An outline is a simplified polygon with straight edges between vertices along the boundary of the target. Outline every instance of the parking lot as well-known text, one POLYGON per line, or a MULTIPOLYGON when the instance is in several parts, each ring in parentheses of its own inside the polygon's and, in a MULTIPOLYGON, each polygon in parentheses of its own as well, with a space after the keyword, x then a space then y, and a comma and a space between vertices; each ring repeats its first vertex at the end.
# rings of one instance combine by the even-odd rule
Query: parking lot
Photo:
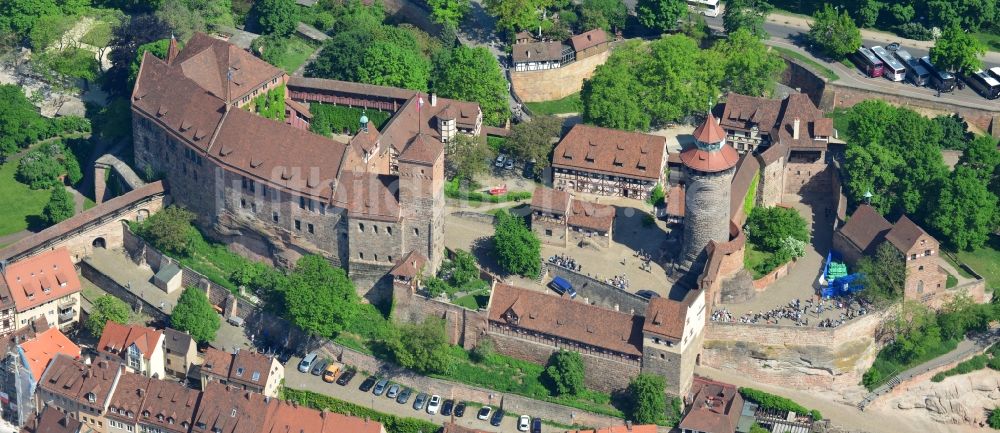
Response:
MULTIPOLYGON (((470 402, 462 418, 452 418, 440 414, 430 415, 424 410, 413 410, 414 400, 422 390, 414 389, 408 401, 402 404, 384 396, 375 396, 371 390, 366 392, 358 389, 367 376, 360 372, 345 386, 324 382, 321 377, 298 371, 299 357, 293 357, 285 366, 285 385, 291 388, 316 392, 392 415, 422 419, 440 425, 450 420, 462 426, 490 432, 504 432, 509 433, 517 431, 517 417, 507 414, 499 427, 491 426, 488 420, 479 420, 476 413, 481 405, 490 405, 495 412, 500 400, 500 394, 492 402, 470 402)), ((562 432, 566 430, 543 424, 542 432, 562 432)), ((450 398, 450 396, 441 395, 442 401, 450 398)))

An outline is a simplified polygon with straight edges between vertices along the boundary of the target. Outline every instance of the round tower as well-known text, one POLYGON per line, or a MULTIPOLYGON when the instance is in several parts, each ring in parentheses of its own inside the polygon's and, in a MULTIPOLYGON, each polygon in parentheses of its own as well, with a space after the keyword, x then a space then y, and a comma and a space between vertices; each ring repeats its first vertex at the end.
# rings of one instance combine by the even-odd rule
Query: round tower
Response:
POLYGON ((735 149, 726 142, 726 134, 710 112, 705 122, 694 131, 695 144, 682 151, 680 156, 684 166, 685 180, 685 210, 682 253, 679 262, 681 269, 699 271, 705 259, 705 248, 710 241, 725 242, 729 240, 731 181, 739 156, 735 149))

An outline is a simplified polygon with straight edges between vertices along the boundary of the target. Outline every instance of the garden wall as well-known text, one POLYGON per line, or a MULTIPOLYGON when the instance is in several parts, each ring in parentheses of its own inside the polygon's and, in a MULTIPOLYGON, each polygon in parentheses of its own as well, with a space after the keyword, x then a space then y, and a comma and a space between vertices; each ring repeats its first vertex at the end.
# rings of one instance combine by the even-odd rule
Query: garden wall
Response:
POLYGON ((792 260, 780 266, 761 278, 753 281, 753 287, 757 292, 761 292, 774 282, 788 274, 788 273, 794 266, 796 262, 792 260))
POLYGON ((539 71, 510 71, 512 85, 514 90, 524 102, 534 102, 556 100, 581 91, 584 80, 592 76, 596 68, 606 62, 612 50, 608 50, 584 59, 575 61, 565 66, 559 68, 539 71))

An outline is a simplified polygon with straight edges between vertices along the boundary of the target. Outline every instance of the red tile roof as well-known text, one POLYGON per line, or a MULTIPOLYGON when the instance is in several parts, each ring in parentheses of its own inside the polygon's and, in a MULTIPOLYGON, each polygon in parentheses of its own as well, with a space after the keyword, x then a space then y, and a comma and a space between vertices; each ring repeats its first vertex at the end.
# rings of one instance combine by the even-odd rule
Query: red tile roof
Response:
POLYGON ((267 403, 264 396, 255 392, 238 390, 211 380, 207 385, 202 394, 195 417, 191 432, 196 433, 258 433, 262 431, 267 413, 267 403))
POLYGON ((98 350, 107 352, 121 356, 123 356, 127 353, 127 349, 134 344, 141 353, 145 359, 150 359, 152 354, 160 343, 163 337, 163 333, 161 331, 146 327, 134 325, 123 325, 109 320, 106 324, 97 347, 98 350))
POLYGON ((606 233, 611 232, 616 213, 616 208, 612 206, 574 199, 567 220, 567 224, 572 227, 579 227, 606 233))
POLYGON ((912 221, 907 216, 903 215, 885 235, 886 240, 893 244, 898 250, 904 254, 911 250, 922 236, 926 236, 930 237, 923 229, 912 221))
POLYGON ((267 433, 378 433, 384 432, 382 424, 378 422, 364 418, 344 415, 327 411, 321 411, 276 399, 270 401, 263 427, 261 431, 267 433))
POLYGON ((163 430, 172 431, 179 433, 187 433, 188 429, 193 423, 196 409, 202 392, 184 386, 178 383, 164 380, 152 380, 143 400, 141 411, 142 418, 140 422, 153 425, 163 430))
POLYGON ((572 199, 571 195, 566 191, 558 190, 542 186, 537 186, 534 191, 532 196, 532 200, 530 205, 531 209, 544 212, 564 215, 568 212, 570 203, 572 199))
POLYGON ((199 32, 194 34, 187 42, 184 48, 171 64, 179 67, 183 74, 220 99, 234 101, 239 99, 265 83, 285 75, 283 71, 254 56, 248 52, 222 40, 211 37, 199 32), (232 76, 231 80, 226 79, 230 71, 232 76), (227 96, 226 87, 227 80, 229 89, 227 96))
POLYGON ((839 230, 842 235, 853 243, 862 253, 869 254, 873 252, 875 247, 881 242, 892 226, 879 212, 869 205, 863 204, 858 207, 848 220, 839 230))
POLYGON ((686 167, 699 171, 711 173, 723 171, 733 168, 737 163, 739 159, 739 153, 728 144, 724 144, 719 150, 713 151, 709 151, 701 149, 693 145, 682 152, 680 156, 682 161, 686 167))
POLYGON ((68 251, 64 246, 57 249, 45 252, 7 265, 3 272, 3 276, 17 310, 22 312, 51 301, 57 300, 81 291, 82 287, 68 251))
POLYGON ((555 41, 547 41, 543 42, 532 42, 516 44, 512 45, 512 58, 514 63, 520 63, 550 61, 560 61, 562 57, 562 43, 555 41))
POLYGON ((705 143, 717 143, 725 140, 726 136, 725 132, 718 124, 713 114, 709 113, 705 121, 694 131, 693 135, 696 140, 705 143))
POLYGON ((597 127, 578 123, 562 139, 555 148, 553 155, 553 167, 616 175, 655 181, 661 179, 664 157, 666 150, 666 137, 597 127))
POLYGON ((209 347, 204 354, 204 361, 202 365, 202 372, 233 381, 243 382, 262 387, 267 383, 271 370, 273 358, 264 354, 247 350, 238 350, 235 355, 209 347))
POLYGON ((110 397, 115 383, 122 369, 122 365, 118 362, 101 360, 88 365, 65 354, 56 354, 37 385, 42 389, 69 399, 79 404, 90 406, 102 406, 110 397), (93 393, 94 402, 90 402, 88 397, 93 393))
POLYGON ((580 52, 597 45, 603 44, 607 42, 607 34, 602 28, 597 28, 575 36, 570 38, 570 44, 576 52, 580 52))
POLYGON ((41 377, 45 369, 53 358, 59 354, 63 354, 75 359, 81 356, 81 348, 75 344, 57 328, 51 328, 41 333, 35 335, 33 339, 27 340, 19 345, 24 357, 27 361, 33 377, 37 379, 41 377))
POLYGON ((159 380, 153 380, 140 374, 126 372, 122 372, 113 394, 109 403, 107 415, 131 423, 142 416, 141 410, 147 391, 151 385, 151 382, 159 382, 159 380))
POLYGON ((405 148, 399 155, 399 160, 402 161, 416 162, 430 165, 434 163, 444 150, 443 144, 437 139, 423 133, 419 133, 409 140, 405 148))
POLYGON ((672 339, 678 341, 682 339, 686 317, 687 307, 684 303, 661 297, 651 299, 646 310, 643 326, 643 331, 672 339))
POLYGON ((689 430, 710 433, 734 433, 743 409, 744 401, 734 385, 711 381, 695 376, 693 383, 686 400, 690 403, 690 409, 681 420, 678 426, 681 430, 689 430))
POLYGON ((493 291, 488 316, 490 321, 531 331, 538 332, 604 349, 635 356, 641 356, 641 317, 593 306, 582 302, 498 283, 493 291))
POLYGON ((60 411, 54 406, 45 405, 37 420, 31 420, 24 428, 21 432, 34 433, 80 433, 82 425, 81 422, 60 411))
POLYGON ((685 213, 685 188, 679 185, 673 185, 670 189, 667 196, 666 204, 666 208, 665 210, 667 215, 679 217, 684 217, 685 213))
POLYGON ((408 278, 413 278, 417 276, 426 264, 427 258, 415 250, 408 252, 403 258, 398 260, 393 268, 389 272, 390 275, 396 276, 400 276, 408 278))
POLYGON ((783 102, 782 100, 748 96, 731 92, 728 93, 720 123, 723 128, 735 129, 749 131, 753 126, 757 126, 762 134, 768 134, 777 123, 783 102))
POLYGON ((632 425, 631 427, 623 425, 600 428, 596 430, 571 430, 565 433, 657 433, 657 425, 632 425))

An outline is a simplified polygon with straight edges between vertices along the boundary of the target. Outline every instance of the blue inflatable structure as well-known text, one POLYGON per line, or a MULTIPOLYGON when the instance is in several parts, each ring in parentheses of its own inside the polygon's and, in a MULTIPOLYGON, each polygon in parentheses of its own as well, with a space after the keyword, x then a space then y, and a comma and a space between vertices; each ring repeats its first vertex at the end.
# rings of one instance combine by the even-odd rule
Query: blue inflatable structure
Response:
POLYGON ((841 261, 840 255, 832 250, 828 255, 824 267, 822 281, 824 284, 821 290, 821 296, 825 299, 842 296, 855 293, 864 289, 864 287, 861 283, 861 273, 846 274, 846 268, 841 261))

